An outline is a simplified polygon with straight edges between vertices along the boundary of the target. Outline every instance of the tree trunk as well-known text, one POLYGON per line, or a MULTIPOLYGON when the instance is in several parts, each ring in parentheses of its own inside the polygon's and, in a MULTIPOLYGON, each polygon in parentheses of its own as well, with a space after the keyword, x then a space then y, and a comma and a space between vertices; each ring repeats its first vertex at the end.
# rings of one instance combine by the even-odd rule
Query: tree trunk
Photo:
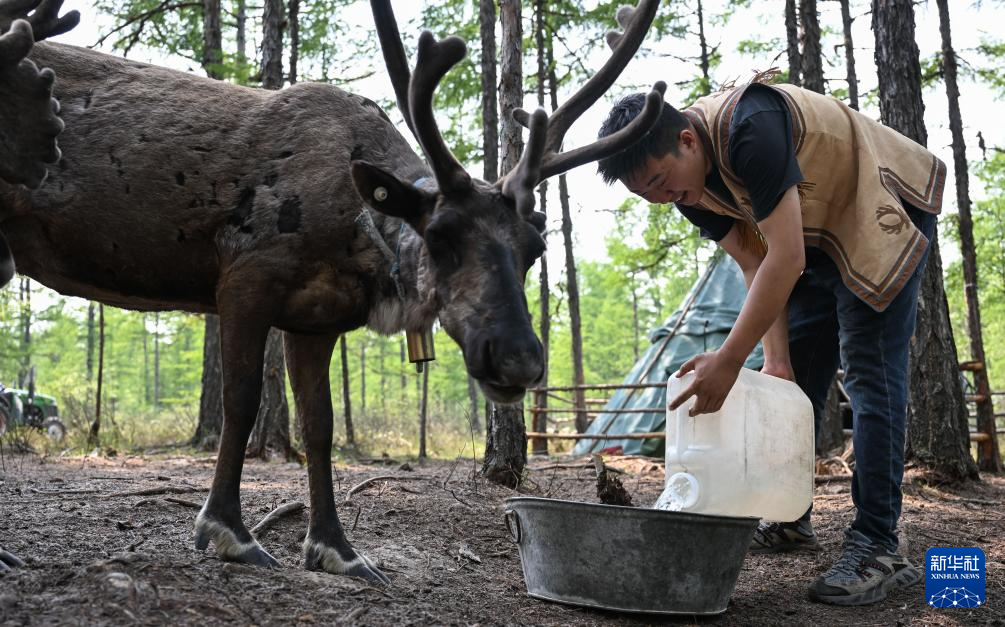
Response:
POLYGON ((360 415, 365 417, 366 411, 366 338, 361 336, 360 357, 360 379, 361 383, 360 392, 360 415))
POLYGON ((495 483, 512 488, 518 487, 522 481, 526 460, 527 440, 523 419, 522 410, 507 406, 492 405, 487 436, 485 457, 482 470, 484 476, 495 483))
POLYGON ((846 56, 847 79, 849 99, 849 105, 852 109, 859 110, 859 103, 858 84, 855 63, 854 49, 852 37, 852 28, 853 20, 850 14, 849 0, 839 0, 840 4, 843 26, 845 58, 846 56))
POLYGON ((27 388, 27 382, 32 360, 32 336, 31 332, 32 324, 31 280, 25 276, 20 283, 20 294, 21 360, 19 376, 19 387, 27 388))
POLYGON ((219 317, 208 313, 205 317, 204 331, 203 366, 199 411, 196 430, 191 441, 192 445, 203 450, 216 450, 222 427, 223 413, 222 364, 220 328, 219 317))
POLYGON ((224 77, 222 70, 222 59, 221 4, 220 0, 203 0, 203 47, 202 66, 208 77, 219 80, 224 77))
MULTIPOLYGON (((548 387, 548 348, 550 340, 550 283, 547 259, 547 254, 540 257, 539 302, 540 339, 542 343, 544 359, 544 374, 539 384, 542 388, 548 387)), ((537 50, 537 86, 538 106, 545 107, 545 92, 551 60, 544 36, 545 16, 545 0, 535 0, 535 42, 537 50)), ((537 411, 533 413, 532 430, 539 432, 547 432, 547 415, 548 397, 545 392, 534 393, 534 404, 537 411)), ((548 183, 545 179, 539 186, 539 211, 547 216, 547 197, 548 183)), ((548 455, 548 440, 544 438, 537 438, 532 441, 532 452, 536 455, 548 455)))
POLYGON ((469 410, 470 414, 469 421, 469 427, 473 433, 481 433, 482 428, 481 426, 479 404, 477 387, 473 378, 469 375, 467 378, 468 396, 470 405, 469 410))
POLYGON ((300 38, 299 31, 300 25, 299 20, 300 0, 289 0, 288 6, 289 16, 290 54, 289 83, 292 85, 298 83, 298 67, 300 38))
POLYGON ((264 0, 263 28, 261 82, 264 89, 280 89, 283 84, 282 52, 283 42, 283 31, 285 11, 282 0, 264 0))
MULTIPOLYGON (((577 272, 574 255, 574 245, 572 237, 572 226, 569 196, 566 176, 562 173, 559 177, 559 197, 562 215, 561 228, 564 242, 567 291, 571 338, 571 352, 573 375, 573 386, 584 386, 583 352, 580 307, 577 272)), ((584 433, 589 425, 585 405, 585 396, 582 388, 577 388, 573 396, 578 411, 575 416, 575 425, 577 433, 584 433)), ((558 108, 557 92, 558 88, 555 70, 552 66, 549 72, 549 88, 553 112, 558 108)))
POLYGON ((636 275, 632 272, 630 285, 632 294, 633 324, 633 348, 635 361, 637 362, 639 358, 639 339, 640 333, 639 314, 638 299, 636 285, 636 275))
POLYGON ((843 412, 841 408, 841 395, 836 377, 829 389, 824 408, 824 413, 821 419, 821 427, 820 432, 816 434, 815 440, 816 446, 816 452, 818 456, 827 456, 844 447, 843 418, 843 412))
POLYGON ((423 368, 422 379, 422 390, 419 417, 420 415, 419 444, 419 459, 425 459, 427 456, 427 419, 428 397, 428 391, 429 363, 425 363, 423 368))
POLYGON ((406 365, 406 358, 405 343, 403 339, 399 339, 400 367, 400 398, 401 408, 403 409, 405 405, 407 394, 407 382, 405 373, 406 365))
POLYGON ((159 409, 160 403, 160 333, 159 312, 155 312, 154 317, 154 326, 155 328, 153 336, 154 352, 153 388, 153 403, 155 410, 159 409))
POLYGON ((705 33, 703 3, 698 0, 697 7, 698 32, 700 49, 699 64, 702 75, 700 93, 703 97, 711 93, 710 64, 710 52, 705 33))
POLYGON ((240 64, 244 64, 247 60, 246 25, 247 21, 246 0, 237 0, 236 9, 236 35, 237 59, 240 64))
POLYGON ((799 48, 798 23, 797 17, 796 0, 785 0, 785 22, 787 42, 787 53, 789 69, 789 82, 794 85, 801 85, 800 75, 802 63, 799 48))
POLYGON ((352 419, 350 381, 348 362, 348 353, 345 334, 340 337, 340 349, 342 380, 344 421, 345 426, 347 446, 351 447, 355 447, 355 439, 352 419))
MULTIPOLYGON (((290 440, 289 418, 290 414, 286 398, 285 365, 282 336, 278 329, 269 330, 264 359, 262 397, 247 457, 268 457, 271 451, 279 452, 288 460, 295 456, 290 440)), ((262 56, 262 85, 264 89, 277 90, 282 87, 284 79, 282 64, 282 48, 285 8, 282 0, 266 0, 264 6, 262 56)))
POLYGON ((499 5, 502 28, 500 84, 499 95, 499 107, 502 113, 501 120, 501 147, 502 173, 509 172, 518 162, 523 149, 522 128, 512 117, 512 110, 523 106, 522 55, 522 39, 521 6, 519 0, 500 0, 499 5))
POLYGON ((495 0, 479 0, 479 18, 481 42, 481 75, 482 97, 481 101, 483 148, 483 179, 487 182, 494 182, 498 177, 498 117, 496 92, 497 86, 495 25, 496 19, 495 0))
POLYGON ((947 93, 959 217, 958 224, 963 265, 963 269, 971 359, 985 366, 973 373, 977 394, 985 397, 977 402, 977 431, 989 434, 991 440, 978 444, 978 461, 980 470, 994 472, 1002 471, 1002 460, 999 452, 992 398, 988 379, 984 349, 978 286, 978 276, 969 190, 968 164, 959 103, 959 90, 957 80, 957 62, 951 39, 949 8, 947 0, 937 0, 939 13, 942 48, 943 70, 947 93))
POLYGON ((800 17, 802 28, 802 48, 801 61, 802 87, 820 93, 824 93, 824 81, 820 40, 821 36, 817 10, 817 0, 800 0, 800 17))
POLYGON ((100 434, 103 384, 104 366, 105 330, 104 313, 104 306, 99 304, 99 343, 98 370, 96 400, 95 413, 95 417, 90 427, 88 439, 88 447, 100 447, 100 434))
MULTIPOLYGON (((501 170, 508 173, 518 162, 523 146, 520 127, 512 118, 511 113, 514 108, 522 106, 522 58, 521 9, 519 0, 500 0, 500 16, 502 27, 502 56, 500 72, 501 82, 499 101, 502 118, 501 170)), ((524 422, 522 404, 499 406, 493 404, 488 420, 488 431, 482 473, 491 481, 512 487, 519 485, 526 463, 526 430, 524 422)))
POLYGON ((96 305, 92 300, 88 305, 87 328, 86 365, 86 380, 89 382, 93 380, 93 375, 95 340, 95 313, 96 305))
POLYGON ((270 329, 265 350, 265 367, 263 371, 261 403, 248 447, 247 457, 268 459, 274 451, 287 460, 295 459, 295 455, 290 442, 289 420, 289 410, 286 400, 286 382, 283 352, 283 341, 281 333, 275 329, 270 329))
MULTIPOLYGON (((481 48, 481 74, 482 96, 481 104, 483 149, 483 179, 488 182, 494 182, 498 177, 499 163, 499 123, 497 93, 497 71, 496 62, 497 48, 495 35, 496 13, 495 0, 479 0, 479 17, 481 48)), ((471 405, 471 428, 476 432, 481 432, 481 426, 477 387, 473 379, 468 375, 468 392, 471 405)), ((486 413, 486 421, 491 417, 486 413)))
MULTIPOLYGON (((204 450, 211 451, 217 448, 223 420, 222 377, 222 363, 219 316, 212 314, 206 314, 204 322, 204 336, 201 390, 199 411, 196 429, 191 441, 194 447, 204 450)), ((209 77, 220 80, 224 77, 220 66, 223 58, 222 50, 221 11, 220 0, 203 0, 204 12, 203 33, 204 47, 203 66, 209 77)))
POLYGON ((379 353, 380 393, 381 412, 386 415, 386 338, 382 336, 379 336, 379 353))
MULTIPOLYGON (((917 324, 911 347, 907 457, 952 480, 976 476, 976 467, 969 453, 968 417, 960 382, 956 351, 942 279, 942 266, 936 232, 930 244, 928 262, 920 290, 917 324)), ((875 59, 877 65, 881 115, 883 123, 922 145, 927 145, 927 133, 924 126, 919 53, 915 38, 915 26, 912 0, 872 0, 872 25, 876 40, 875 59)))
POLYGON ((149 335, 147 327, 148 314, 144 312, 142 316, 143 360, 144 401, 145 406, 149 406, 151 402, 150 367, 149 348, 149 335))

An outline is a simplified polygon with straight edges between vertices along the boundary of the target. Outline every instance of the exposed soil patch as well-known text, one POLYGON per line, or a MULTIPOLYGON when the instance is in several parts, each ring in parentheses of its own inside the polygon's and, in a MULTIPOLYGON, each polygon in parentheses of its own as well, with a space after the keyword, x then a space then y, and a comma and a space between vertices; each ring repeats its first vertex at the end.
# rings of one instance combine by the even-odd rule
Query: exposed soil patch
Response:
MULTIPOLYGON (((284 566, 272 571, 221 562, 210 552, 196 552, 192 543, 194 517, 212 477, 212 459, 196 457, 43 460, 7 454, 5 472, 0 473, 0 546, 29 561, 28 567, 0 577, 0 625, 105 624, 198 625, 230 623, 274 625, 347 624, 399 625, 434 624, 634 625, 654 622, 649 619, 561 606, 531 599, 525 593, 519 556, 502 523, 503 499, 516 493, 475 478, 473 461, 412 463, 413 472, 363 464, 336 468, 340 516, 351 540, 381 566, 394 582, 389 589, 376 589, 356 580, 301 570, 300 546, 308 517, 306 509, 284 517, 263 535, 262 543, 284 566), (345 501, 346 491, 368 478, 388 474, 422 478, 374 482, 345 501), (174 488, 173 493, 111 495, 174 488)), ((927 607, 922 583, 870 608, 838 608, 810 603, 804 589, 838 557, 842 530, 852 517, 848 482, 837 481, 817 486, 815 523, 824 549, 816 554, 747 557, 728 612, 718 617, 669 621, 682 624, 968 625, 1002 621, 1005 611, 1005 479, 993 477, 960 491, 910 487, 905 502, 902 526, 906 553, 920 566, 930 546, 980 546, 987 554, 987 604, 981 608, 948 610, 927 607)), ((294 465, 249 462, 245 470, 243 498, 245 522, 250 528, 283 502, 308 501, 306 471, 294 465)), ((527 488, 532 494, 596 502, 596 472, 588 460, 570 464, 534 461, 527 488)), ((662 488, 663 464, 644 458, 607 459, 638 506, 652 505, 662 488)))

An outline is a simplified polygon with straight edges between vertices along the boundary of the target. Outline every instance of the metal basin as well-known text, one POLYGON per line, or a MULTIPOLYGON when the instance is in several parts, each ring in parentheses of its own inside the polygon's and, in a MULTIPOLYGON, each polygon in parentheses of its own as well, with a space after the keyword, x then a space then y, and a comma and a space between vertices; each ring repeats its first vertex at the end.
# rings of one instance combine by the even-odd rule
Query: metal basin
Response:
POLYGON ((718 614, 725 610, 759 519, 738 518, 527 497, 507 498, 505 520, 512 537, 517 542, 529 596, 567 604, 620 611, 660 614, 718 614))

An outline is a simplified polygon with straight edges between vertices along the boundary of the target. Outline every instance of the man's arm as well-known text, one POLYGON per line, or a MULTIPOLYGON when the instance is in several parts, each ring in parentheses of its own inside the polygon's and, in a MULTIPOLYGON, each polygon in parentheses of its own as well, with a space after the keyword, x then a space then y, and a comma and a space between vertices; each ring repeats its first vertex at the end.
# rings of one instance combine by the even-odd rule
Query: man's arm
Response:
MULTIPOLYGON (((788 343, 787 313, 784 307, 781 313, 762 339, 764 355, 764 364, 761 371, 770 375, 789 380, 795 380, 791 364, 788 343)), ((760 252, 748 250, 742 247, 738 230, 734 228, 717 243, 734 259, 742 271, 748 292, 750 291, 754 278, 764 258, 760 252)))
MULTIPOLYGON (((719 350, 696 356, 682 366, 677 377, 693 370, 696 375, 691 384, 669 404, 670 409, 675 409, 692 396, 697 397, 690 412, 691 416, 718 411, 736 380, 740 368, 748 355, 780 317, 785 308, 789 295, 805 265, 805 257, 800 204, 796 186, 792 186, 785 192, 774 211, 758 224, 767 244, 767 253, 755 271, 745 302, 733 328, 719 350)), ((749 258, 744 258, 740 265, 750 264, 749 258)), ((737 237, 734 229, 727 237, 737 237)), ((779 356, 776 350, 773 358, 779 356)), ((777 341, 768 341, 777 345, 777 341)))

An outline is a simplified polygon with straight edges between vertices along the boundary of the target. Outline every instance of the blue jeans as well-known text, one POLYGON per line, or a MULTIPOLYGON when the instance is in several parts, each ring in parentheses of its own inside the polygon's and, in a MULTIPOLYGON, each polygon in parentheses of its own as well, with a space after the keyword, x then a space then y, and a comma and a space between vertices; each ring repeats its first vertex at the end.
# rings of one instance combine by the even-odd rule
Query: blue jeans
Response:
MULTIPOLYGON (((796 381, 813 403, 816 430, 819 434, 827 393, 840 363, 845 372, 844 386, 850 398, 853 415, 853 442, 856 462, 852 483, 852 500, 857 510, 851 528, 862 533, 878 545, 892 552, 896 551, 898 543, 896 528, 902 505, 901 485, 903 476, 908 389, 908 366, 909 346, 916 322, 918 292, 928 257, 928 251, 901 291, 883 312, 877 312, 857 297, 843 284, 837 267, 821 250, 807 248, 807 268, 798 281, 789 300, 789 331, 790 353, 796 381)), ((905 205, 912 221, 930 241, 935 230, 936 216, 905 205)), ((812 508, 800 520, 809 520, 812 508)))

